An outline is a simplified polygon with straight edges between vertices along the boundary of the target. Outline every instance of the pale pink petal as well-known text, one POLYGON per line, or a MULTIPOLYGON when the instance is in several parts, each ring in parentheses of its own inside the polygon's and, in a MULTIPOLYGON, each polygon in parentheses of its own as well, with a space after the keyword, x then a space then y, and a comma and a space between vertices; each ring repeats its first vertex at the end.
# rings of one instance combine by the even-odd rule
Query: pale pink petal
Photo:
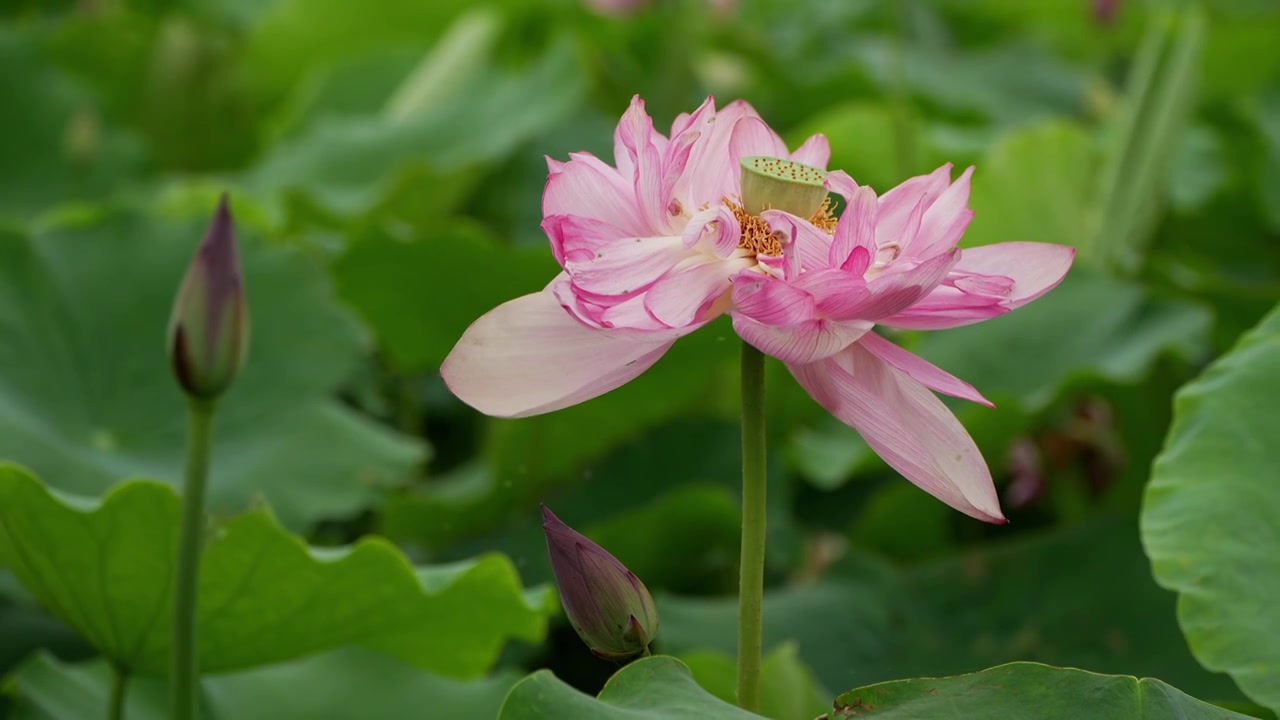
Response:
POLYGON ((599 248, 627 237, 627 233, 605 221, 592 218, 568 215, 552 215, 546 217, 541 226, 548 237, 555 257, 562 267, 568 262, 581 262, 590 260, 599 248))
POLYGON ((852 273, 860 275, 865 272, 876 251, 875 234, 877 219, 877 199, 874 192, 868 187, 859 187, 853 193, 837 224, 831 243, 828 260, 828 267, 841 268, 852 273), (859 248, 864 249, 860 254, 853 251, 859 248))
MULTIPOLYGON (((731 166, 736 169, 743 158, 754 156, 783 157, 788 154, 785 144, 781 139, 765 122, 757 117, 744 117, 734 124, 729 146, 731 166)), ((760 208, 747 208, 748 212, 759 212, 760 208)))
POLYGON ((825 170, 830 158, 830 145, 826 136, 822 134, 816 134, 809 137, 795 152, 790 154, 789 159, 821 169, 825 170))
POLYGON ((804 273, 792 282, 794 286, 809 293, 814 299, 817 316, 839 319, 852 319, 845 311, 851 303, 857 303, 868 294, 867 283, 861 275, 846 272, 836 269, 823 269, 804 273))
POLYGON ((796 287, 792 284, 757 272, 742 272, 733 277, 733 303, 738 312, 767 325, 785 326, 816 318, 815 299, 807 292, 796 287))
POLYGON ((721 110, 703 116, 697 125, 690 125, 689 131, 698 130, 699 136, 691 151, 685 173, 674 189, 675 196, 695 208, 710 203, 718 203, 724 198, 738 195, 739 171, 735 160, 730 157, 729 146, 735 123, 743 117, 759 117, 746 101, 735 100, 721 110))
POLYGON ((735 216, 726 206, 720 204, 701 211, 693 217, 685 227, 683 238, 686 247, 695 247, 701 242, 706 242, 705 247, 717 257, 727 258, 733 255, 740 240, 741 232, 740 226, 735 216))
POLYGON ((794 256, 799 266, 789 268, 787 278, 792 279, 799 276, 799 269, 814 270, 827 267, 832 237, 808 221, 784 211, 771 209, 761 213, 760 217, 766 221, 774 231, 780 231, 789 239, 784 249, 787 253, 794 256))
POLYGON ((1060 283, 1072 265, 1076 249, 1069 246, 1035 242, 1007 242, 965 249, 952 272, 1005 277, 1014 282, 1007 292, 1004 304, 1008 309, 1015 309, 1041 297, 1060 283))
POLYGON ((1075 252, 1072 247, 1034 242, 1013 242, 996 244, 963 250, 959 261, 951 271, 951 275, 963 279, 975 276, 993 276, 1011 281, 1006 294, 998 295, 981 294, 950 285, 939 286, 913 306, 880 321, 885 325, 905 329, 933 330, 959 327, 983 321, 1006 313, 1039 298, 1058 284, 1070 268, 1075 252))
POLYGON ((865 350, 934 391, 994 408, 994 404, 981 395, 972 385, 959 379, 924 359, 896 345, 878 334, 870 332, 860 338, 859 345, 865 350))
POLYGON ((571 274, 575 286, 595 295, 619 296, 641 291, 679 263, 689 252, 684 246, 682 237, 677 236, 665 237, 643 237, 622 239, 598 249, 594 257, 586 262, 569 262, 565 269, 571 274))
POLYGON ((790 371, 817 402, 843 422, 855 428, 879 456, 910 481, 957 510, 983 521, 1004 523, 990 472, 972 439, 951 412, 926 387, 878 358, 857 343, 831 358, 805 365, 789 364, 790 371))
POLYGON ((549 177, 543 197, 543 216, 568 215, 599 220, 617 227, 627 235, 640 236, 648 234, 631 187, 619 177, 616 171, 599 161, 591 162, 578 155, 549 177))
POLYGON ((828 172, 824 181, 824 187, 830 192, 838 194, 848 202, 859 186, 848 174, 841 170, 836 170, 828 172))
POLYGON ((501 417, 524 417, 548 412, 584 402, 620 386, 644 372, 665 353, 678 336, 673 332, 647 334, 631 333, 618 334, 585 326, 564 311, 553 294, 544 291, 514 299, 485 314, 469 327, 442 365, 441 374, 448 388, 465 403, 486 414, 501 417))
POLYGON ((708 118, 715 116, 716 112, 713 96, 708 96, 698 108, 692 113, 680 113, 673 121, 669 137, 673 140, 686 131, 691 131, 701 134, 703 125, 708 118))
POLYGON ((602 328, 607 327, 603 315, 609 310, 608 306, 600 304, 574 288, 570 276, 563 271, 549 283, 545 291, 552 293, 563 308, 580 322, 594 328, 602 328))
POLYGON ((735 330, 741 338, 764 353, 788 363, 808 364, 818 361, 840 352, 870 331, 874 324, 863 321, 837 321, 825 319, 815 319, 784 326, 768 325, 757 321, 741 313, 735 312, 732 316, 735 330))
POLYGON ((904 237, 910 239, 917 235, 915 231, 907 232, 908 221, 915 212, 924 213, 939 195, 950 185, 950 171, 952 166, 948 163, 939 168, 929 175, 911 178, 880 196, 878 204, 878 214, 876 238, 878 247, 890 243, 904 244, 904 237))
POLYGON ((601 326, 613 330, 635 330, 644 331, 665 330, 669 327, 659 321, 650 314, 646 307, 646 293, 640 293, 606 308, 599 316, 601 326))
POLYGON ((948 253, 935 256, 910 269, 882 274, 867 282, 867 291, 864 295, 850 298, 847 304, 839 308, 833 307, 828 316, 840 318, 861 318, 878 322, 882 319, 896 314, 917 303, 941 282, 958 258, 959 250, 953 250, 948 253))
POLYGON ((712 319, 705 314, 717 299, 729 292, 731 286, 729 277, 751 265, 748 259, 714 260, 702 261, 690 266, 672 271, 656 282, 644 295, 646 310, 658 321, 669 327, 682 327, 712 319))
POLYGON ((904 247, 905 254, 916 257, 922 258, 947 250, 956 245, 973 216, 973 212, 967 206, 970 189, 970 180, 974 169, 971 165, 929 206, 922 219, 920 227, 914 238, 904 247))

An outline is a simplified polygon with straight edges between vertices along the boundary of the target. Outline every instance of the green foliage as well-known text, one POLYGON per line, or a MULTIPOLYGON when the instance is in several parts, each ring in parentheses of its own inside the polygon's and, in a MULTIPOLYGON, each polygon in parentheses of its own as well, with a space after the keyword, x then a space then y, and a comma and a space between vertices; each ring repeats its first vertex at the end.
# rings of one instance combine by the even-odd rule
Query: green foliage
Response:
MULTIPOLYGON (((810 671, 798 657, 795 643, 783 643, 763 659, 761 697, 761 715, 778 720, 810 720, 829 705, 827 692, 818 686, 810 671)), ((681 659, 689 668, 698 684, 726 702, 733 703, 736 690, 736 668, 733 657, 723 654, 703 651, 684 655, 681 659)))
POLYGON ((1196 700, 1157 679, 1102 675, 1071 669, 1062 669, 1029 663, 1014 663, 967 675, 951 678, 906 680, 884 683, 848 692, 838 697, 834 704, 834 714, 854 715, 874 712, 876 716, 894 720, 957 720, 1024 716, 1034 707, 1034 716, 1046 720, 1068 720, 1085 716, 1099 720, 1161 720, 1175 717, 1190 720, 1235 720, 1249 717, 1196 700))
MULTIPOLYGON (((447 717, 453 720, 493 720, 505 694, 518 678, 509 672, 478 680, 460 681, 435 676, 373 652, 346 650, 246 672, 206 678, 202 682, 201 716, 210 720, 307 720, 320 717, 358 717, 369 720, 402 720, 417 708, 423 708, 421 717, 447 717)), ((12 716, 17 720, 79 720, 100 715, 108 700, 112 682, 110 669, 103 663, 69 665, 45 655, 35 657, 14 676, 23 700, 12 716)), ((128 687, 127 717, 139 720, 160 720, 167 717, 166 684, 157 678, 134 678, 128 687)))
POLYGON ((988 460, 1010 525, 989 528, 962 517, 893 473, 854 432, 826 414, 776 361, 767 365, 769 463, 765 716, 807 720, 831 708, 832 690, 888 682, 845 695, 843 715, 1018 717, 1026 707, 1084 717, 1203 716, 1207 708, 1161 683, 1253 715, 1280 708, 1273 601, 1275 413, 1270 412, 1280 275, 1279 7, 1270 0, 1119 2, 1108 19, 1086 0, 978 0, 642 2, 625 14, 602 13, 586 0, 183 0, 19 0, 0 16, 0 462, 0 584, 0 719, 106 717, 113 661, 130 669, 128 719, 164 716, 169 583, 183 454, 183 400, 166 365, 163 340, 173 296, 220 193, 229 190, 246 276, 253 335, 246 369, 221 404, 215 434, 199 623, 205 718, 480 718, 507 717, 749 717, 733 708, 739 529, 738 341, 727 317, 683 339, 652 369, 619 390, 554 414, 517 420, 486 419, 449 395, 438 367, 469 323, 504 301, 544 288, 558 271, 539 225, 547 161, 585 150, 612 162, 616 120, 638 93, 661 131, 712 93, 720 106, 742 96, 791 144, 825 133, 835 167, 880 192, 945 163, 975 167, 965 248, 1015 240, 1074 245, 1077 265, 1057 290, 1004 318, 944 332, 879 332, 981 390, 998 408, 947 400, 988 460), (552 610, 549 569, 536 507, 540 501, 626 563, 655 591, 662 615, 655 649, 682 658, 649 658, 622 669, 595 661, 552 610), (1004 663, 1030 660, 1119 676, 1004 663))
MULTIPOLYGON (((162 351, 170 307, 184 270, 204 232, 204 223, 158 223, 131 211, 115 210, 69 217, 30 233, 0 232, 0 349, 0 453, 49 479, 59 490, 96 496, 124 476, 148 476, 175 483, 181 478, 183 398, 162 351)), ((322 270, 298 252, 240 233, 251 319, 250 362, 227 395, 217 423, 209 505, 218 513, 240 511, 263 495, 286 527, 304 528, 321 518, 353 514, 377 499, 385 488, 403 483, 425 456, 422 442, 396 435, 335 402, 330 394, 344 381, 367 348, 367 337, 349 313, 335 303, 322 270)))
POLYGON ((575 690, 544 669, 519 682, 506 697, 498 720, 606 720, 627 718, 661 720, 731 720, 761 717, 740 709, 710 694, 696 683, 688 667, 674 658, 659 656, 635 661, 613 676, 596 699, 575 690))
POLYGON ((1272 610, 1272 580, 1278 572, 1274 543, 1280 523, 1273 510, 1280 497, 1273 454, 1280 431, 1280 420, 1274 405, 1276 388, 1280 385, 1280 310, 1272 312, 1232 350, 1176 395, 1174 423, 1165 449, 1156 461, 1141 517, 1143 538, 1157 581, 1178 593, 1178 618, 1194 655, 1208 668, 1229 673, 1252 699, 1274 710, 1280 709, 1280 651, 1271 640, 1280 630, 1280 619, 1272 610))
MULTIPOLYGON (((242 514, 212 527, 201 565, 197 622, 199 667, 207 673, 226 672, 287 660, 350 644, 376 649, 423 668, 457 677, 474 677, 488 669, 509 636, 535 641, 544 633, 547 595, 527 600, 509 561, 496 555, 453 565, 415 569, 387 542, 369 538, 348 549, 311 549, 282 530, 265 509, 242 514)), ((168 664, 173 573, 181 502, 166 485, 138 480, 115 487, 100 504, 80 498, 50 494, 32 475, 11 465, 0 470, 0 559, 40 602, 122 668, 145 674, 163 673, 168 664)))

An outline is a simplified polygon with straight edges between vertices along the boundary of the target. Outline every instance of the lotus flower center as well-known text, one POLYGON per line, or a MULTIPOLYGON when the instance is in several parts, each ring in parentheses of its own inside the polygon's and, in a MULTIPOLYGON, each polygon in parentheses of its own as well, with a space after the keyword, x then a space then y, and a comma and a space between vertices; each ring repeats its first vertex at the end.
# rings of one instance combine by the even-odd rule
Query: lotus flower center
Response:
MULTIPOLYGON (((781 256, 783 245, 787 240, 786 234, 770 227, 769 223, 758 215, 749 214, 742 204, 726 198, 721 201, 732 211, 742 231, 737 248, 745 250, 752 255, 781 256)), ((838 219, 833 215, 831 202, 828 197, 809 219, 810 223, 829 234, 833 234, 838 219)))

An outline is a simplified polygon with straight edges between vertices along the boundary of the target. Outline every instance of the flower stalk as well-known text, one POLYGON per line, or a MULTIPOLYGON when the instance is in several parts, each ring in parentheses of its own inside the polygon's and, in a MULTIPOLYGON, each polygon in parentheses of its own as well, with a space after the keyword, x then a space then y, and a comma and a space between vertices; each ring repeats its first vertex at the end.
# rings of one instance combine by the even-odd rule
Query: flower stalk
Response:
POLYGON ((183 492, 183 511, 181 521, 175 592, 171 673, 171 719, 188 720, 195 717, 195 691, 198 675, 195 624, 198 589, 199 562, 205 531, 205 514, 204 505, 216 401, 193 397, 188 400, 186 462, 183 492))
POLYGON ((762 654, 762 613, 766 531, 766 455, 764 385, 764 354, 744 341, 741 365, 741 385, 743 502, 741 555, 740 564, 737 696, 739 706, 751 712, 759 709, 762 654))
POLYGON ((235 379, 244 361, 249 337, 247 304, 234 236, 228 198, 223 195, 207 233, 180 286, 172 312, 168 338, 170 361, 177 381, 187 396, 187 432, 182 511, 174 592, 171 657, 171 720, 190 720, 195 717, 196 690, 198 678, 196 624, 199 566, 206 530, 205 500, 215 415, 218 399, 235 379))

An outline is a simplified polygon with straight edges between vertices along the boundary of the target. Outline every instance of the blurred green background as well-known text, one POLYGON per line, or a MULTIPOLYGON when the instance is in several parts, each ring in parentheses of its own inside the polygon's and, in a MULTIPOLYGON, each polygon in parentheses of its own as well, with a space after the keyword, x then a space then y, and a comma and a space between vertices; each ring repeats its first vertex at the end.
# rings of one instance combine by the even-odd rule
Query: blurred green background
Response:
MULTIPOLYGON (((437 376, 440 362, 469 323, 500 302, 541 288, 557 270, 539 228, 545 159, 583 150, 611 158, 613 124, 637 93, 661 129, 712 93, 720 105, 742 96, 793 144, 822 131, 833 145, 832 164, 880 192, 946 162, 976 165, 967 246, 1015 239, 1077 246, 1077 266, 1060 288, 1022 311, 970 328, 894 338, 978 388, 999 407, 953 406, 991 463, 1010 525, 990 528, 951 511, 896 475, 772 363, 768 380, 771 485, 765 643, 811 671, 821 703, 800 703, 794 717, 815 716, 834 693, 882 679, 967 672, 1018 659, 1159 678, 1197 697, 1232 703, 1244 698, 1228 676, 1207 672, 1192 657, 1175 621, 1175 595, 1156 586, 1138 536, 1137 512, 1150 467, 1171 423, 1171 396, 1280 299, 1280 7, 1271 0, 1172 1, 868 0, 655 0, 611 13, 571 0, 5 0, 0 22, 0 456, 28 466, 56 489, 96 497, 123 477, 179 478, 181 405, 163 365, 163 327, 174 288, 221 190, 231 191, 255 323, 249 370, 224 403, 211 504, 224 517, 265 502, 286 528, 326 547, 381 533, 421 563, 446 563, 494 550, 509 555, 527 586, 550 579, 536 508, 539 501, 614 552, 658 594, 662 625, 655 649, 703 661, 708 678, 734 647, 738 511, 737 340, 724 320, 686 339, 642 378, 597 400, 541 418, 488 420, 451 397, 437 376)), ((2 717, 61 717, 37 700, 48 651, 73 660, 93 653, 0 569, 0 676, 9 675, 2 717)), ((591 657, 559 619, 544 643, 513 642, 501 658, 494 688, 540 666, 591 692, 616 668, 591 657)), ((372 673, 368 658, 345 652, 308 661, 308 672, 334 672, 370 698, 425 682, 400 665, 372 673)), ((248 695, 302 676, 275 667, 226 680, 248 695)))

